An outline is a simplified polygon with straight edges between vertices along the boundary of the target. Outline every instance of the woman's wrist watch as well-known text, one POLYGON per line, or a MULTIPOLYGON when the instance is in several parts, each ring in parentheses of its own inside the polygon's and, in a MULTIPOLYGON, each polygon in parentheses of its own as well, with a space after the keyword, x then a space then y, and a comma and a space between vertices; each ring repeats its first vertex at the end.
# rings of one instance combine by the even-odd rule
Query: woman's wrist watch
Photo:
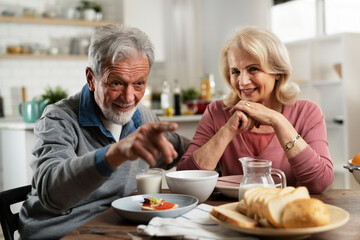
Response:
POLYGON ((300 137, 300 134, 298 134, 293 140, 289 142, 285 145, 284 150, 285 152, 291 149, 295 144, 300 137))

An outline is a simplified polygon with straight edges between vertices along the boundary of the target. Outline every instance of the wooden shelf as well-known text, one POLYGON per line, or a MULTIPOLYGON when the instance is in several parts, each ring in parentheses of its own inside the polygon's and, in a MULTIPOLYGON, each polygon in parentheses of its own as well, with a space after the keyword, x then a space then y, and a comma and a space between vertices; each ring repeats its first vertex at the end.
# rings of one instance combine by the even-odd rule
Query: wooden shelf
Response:
POLYGON ((4 55, 0 55, 0 59, 12 59, 19 60, 23 59, 25 60, 29 59, 33 60, 35 59, 39 60, 43 59, 50 60, 87 60, 87 55, 49 55, 43 54, 39 55, 35 54, 6 54, 4 55))
POLYGON ((95 27, 99 27, 104 26, 110 24, 122 24, 121 22, 109 21, 90 21, 74 19, 73 20, 58 18, 49 18, 31 17, 27 17, 7 16, 0 16, 0 22, 16 23, 29 24, 60 25, 82 26, 95 27))

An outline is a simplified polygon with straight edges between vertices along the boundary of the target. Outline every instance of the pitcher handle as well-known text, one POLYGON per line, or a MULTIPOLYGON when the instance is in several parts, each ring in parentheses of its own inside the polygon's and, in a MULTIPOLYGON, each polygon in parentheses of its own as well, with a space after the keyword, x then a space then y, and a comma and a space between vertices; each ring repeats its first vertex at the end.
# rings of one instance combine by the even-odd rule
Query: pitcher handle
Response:
POLYGON ((281 188, 283 188, 287 187, 287 184, 286 177, 283 171, 280 171, 282 170, 272 168, 271 170, 271 174, 274 175, 278 176, 281 180, 281 188))
POLYGON ((23 103, 19 103, 18 107, 18 111, 21 117, 22 115, 23 117, 23 103))

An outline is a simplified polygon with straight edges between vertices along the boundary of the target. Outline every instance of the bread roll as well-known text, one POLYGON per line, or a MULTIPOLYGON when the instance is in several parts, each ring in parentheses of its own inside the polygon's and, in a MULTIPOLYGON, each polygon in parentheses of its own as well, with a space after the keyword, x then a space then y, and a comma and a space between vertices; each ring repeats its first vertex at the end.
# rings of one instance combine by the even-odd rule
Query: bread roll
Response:
POLYGON ((279 228, 283 227, 282 221, 282 217, 284 209, 287 203, 291 202, 297 199, 304 198, 305 198, 309 199, 310 197, 309 193, 306 187, 298 187, 293 190, 293 191, 282 196, 278 196, 272 199, 266 204, 265 209, 265 213, 264 217, 267 218, 270 223, 274 226, 279 228))
POLYGON ((290 202, 285 205, 282 217, 282 223, 285 228, 301 228, 314 227, 321 226, 329 224, 330 220, 329 213, 325 204, 321 201, 317 199, 312 198, 308 199, 298 199, 290 202))

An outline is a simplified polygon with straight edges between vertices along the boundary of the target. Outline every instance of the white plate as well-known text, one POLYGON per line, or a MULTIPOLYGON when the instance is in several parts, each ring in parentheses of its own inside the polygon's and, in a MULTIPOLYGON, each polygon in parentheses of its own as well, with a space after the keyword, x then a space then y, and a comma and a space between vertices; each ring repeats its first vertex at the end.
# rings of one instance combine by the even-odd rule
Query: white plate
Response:
POLYGON ((242 175, 231 175, 227 176, 219 177, 216 184, 215 189, 215 190, 220 192, 224 195, 228 197, 238 199, 238 196, 239 186, 242 179, 242 175))
MULTIPOLYGON (((238 199, 239 186, 242 179, 243 175, 231 175, 227 176, 219 177, 216 184, 215 189, 215 190, 220 192, 225 196, 232 198, 238 199)), ((276 184, 276 187, 281 187, 280 180, 280 179, 275 177, 274 180, 276 184)))
MULTIPOLYGON (((253 235, 264 236, 290 237, 304 237, 312 234, 319 233, 335 229, 342 226, 348 222, 349 218, 349 213, 343 209, 332 205, 326 204, 330 215, 330 223, 327 225, 318 227, 302 228, 287 229, 275 228, 266 228, 260 227, 250 228, 246 228, 223 222, 218 219, 210 214, 210 218, 218 224, 222 226, 239 232, 253 235)), ((232 203, 221 205, 226 208, 231 208, 233 209, 237 207, 229 205, 236 205, 239 203, 235 202, 236 203, 232 203)))
POLYGON ((126 219, 138 222, 148 222, 154 217, 158 216, 159 217, 170 218, 179 216, 187 212, 196 207, 198 203, 198 199, 192 196, 179 194, 145 194, 141 195, 137 195, 121 198, 114 201, 111 204, 117 214, 126 219), (168 202, 171 202, 179 205, 179 208, 175 209, 154 211, 147 211, 141 210, 142 203, 146 197, 151 196, 157 198, 161 198, 168 202))

